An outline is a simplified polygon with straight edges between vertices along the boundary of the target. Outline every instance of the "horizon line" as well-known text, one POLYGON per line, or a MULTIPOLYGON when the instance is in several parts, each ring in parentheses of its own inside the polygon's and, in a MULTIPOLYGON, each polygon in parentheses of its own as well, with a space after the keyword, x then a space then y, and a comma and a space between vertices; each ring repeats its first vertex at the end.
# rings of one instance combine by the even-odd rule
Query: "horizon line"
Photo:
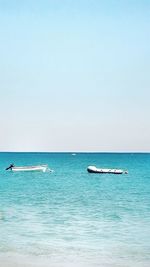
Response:
POLYGON ((124 153, 128 153, 126 154, 131 153, 132 155, 132 153, 136 154, 137 152, 137 154, 142 153, 140 154, 145 153, 149 154, 150 152, 150 151, 0 151, 0 153, 79 153, 77 154, 82 153, 94 153, 96 154, 101 153, 105 154, 104 153, 106 154, 109 153, 107 154, 114 153, 118 154, 121 153, 119 154, 124 153))

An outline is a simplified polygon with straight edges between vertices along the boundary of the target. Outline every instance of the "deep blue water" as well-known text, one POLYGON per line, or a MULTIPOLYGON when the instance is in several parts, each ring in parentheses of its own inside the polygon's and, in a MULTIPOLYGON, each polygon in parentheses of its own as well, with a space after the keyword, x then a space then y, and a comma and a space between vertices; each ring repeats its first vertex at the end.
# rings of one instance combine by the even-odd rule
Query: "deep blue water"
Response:
MULTIPOLYGON (((70 153, 0 153, 0 254, 6 255, 13 254, 22 255, 42 259, 46 258, 51 266, 84 266, 92 267, 97 266, 108 267, 150 267, 150 261, 150 154, 134 153, 78 153, 74 156, 70 153), (55 172, 37 173, 15 173, 4 170, 12 161, 16 165, 26 165, 47 164, 55 172), (120 168, 128 170, 128 174, 119 175, 107 174, 89 174, 86 169, 88 165, 96 165, 97 167, 120 168)), ((45 267, 47 263, 43 264, 40 266, 45 267)))

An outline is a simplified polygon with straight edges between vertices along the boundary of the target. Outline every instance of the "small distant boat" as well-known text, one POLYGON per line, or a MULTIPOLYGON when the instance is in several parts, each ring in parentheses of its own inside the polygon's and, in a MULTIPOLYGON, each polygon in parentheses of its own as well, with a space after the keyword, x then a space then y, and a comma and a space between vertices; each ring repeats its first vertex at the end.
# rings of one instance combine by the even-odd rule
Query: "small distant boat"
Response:
POLYGON ((46 165, 29 166, 18 166, 18 167, 13 164, 10 165, 10 166, 5 169, 7 170, 11 170, 15 172, 26 171, 41 171, 46 172, 46 171, 48 168, 48 166, 46 165))
POLYGON ((94 166, 88 166, 87 171, 90 173, 95 173, 108 174, 106 173, 113 174, 127 174, 128 172, 121 169, 104 169, 98 168, 94 166))

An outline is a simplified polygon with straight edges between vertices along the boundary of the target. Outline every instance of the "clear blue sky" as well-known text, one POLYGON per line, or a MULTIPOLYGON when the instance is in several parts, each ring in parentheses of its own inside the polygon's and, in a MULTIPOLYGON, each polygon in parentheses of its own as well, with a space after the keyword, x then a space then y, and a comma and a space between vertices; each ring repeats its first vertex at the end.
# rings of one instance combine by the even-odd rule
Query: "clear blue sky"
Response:
POLYGON ((150 151, 150 25, 150 0, 140 0, 56 0, 0 0, 0 123, 1 127, 0 134, 0 151, 150 151))

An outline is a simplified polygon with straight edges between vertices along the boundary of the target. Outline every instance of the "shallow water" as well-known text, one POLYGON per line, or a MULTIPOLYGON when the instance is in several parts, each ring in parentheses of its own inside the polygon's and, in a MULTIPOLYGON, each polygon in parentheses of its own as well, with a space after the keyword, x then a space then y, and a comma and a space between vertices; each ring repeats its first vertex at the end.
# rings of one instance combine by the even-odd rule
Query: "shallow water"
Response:
POLYGON ((92 267, 96 266, 111 267, 150 267, 150 261, 150 154, 141 154, 85 153, 78 153, 74 156, 70 153, 0 153, 0 262, 3 262, 3 266, 35 266, 79 266, 92 267), (47 164, 55 172, 37 173, 14 173, 4 170, 12 162, 18 165, 28 165, 47 164), (129 173, 121 175, 105 174, 90 174, 86 171, 87 165, 95 165, 98 167, 118 168, 127 169, 129 173))

